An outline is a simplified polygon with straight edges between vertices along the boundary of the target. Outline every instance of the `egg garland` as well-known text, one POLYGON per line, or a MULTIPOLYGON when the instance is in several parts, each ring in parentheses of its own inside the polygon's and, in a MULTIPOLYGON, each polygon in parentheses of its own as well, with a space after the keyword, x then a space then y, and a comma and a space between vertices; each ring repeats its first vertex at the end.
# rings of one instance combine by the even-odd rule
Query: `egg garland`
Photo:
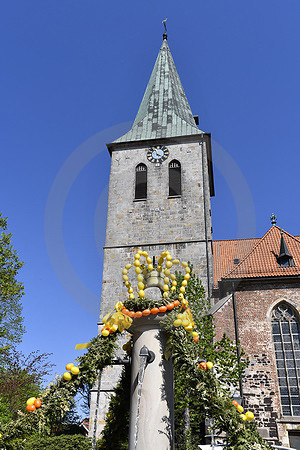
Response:
POLYGON ((244 421, 251 421, 254 419, 254 415, 253 412, 249 411, 247 411, 244 415, 244 410, 243 406, 238 403, 237 401, 233 400, 232 403, 236 408, 237 410, 240 414, 240 418, 244 421))
POLYGON ((32 397, 28 399, 26 403, 26 409, 27 411, 32 412, 41 407, 42 403, 41 399, 33 397, 32 397))
MULTIPOLYGON (((191 311, 188 307, 188 302, 184 297, 185 290, 190 276, 190 269, 187 262, 182 262, 182 265, 186 272, 182 281, 179 291, 178 299, 160 307, 147 308, 141 311, 132 311, 127 309, 122 302, 117 302, 114 309, 102 319, 104 326, 101 331, 102 336, 106 337, 118 330, 121 332, 131 326, 132 320, 145 316, 154 315, 170 311, 176 307, 181 305, 181 310, 186 310, 182 313, 179 313, 174 323, 175 327, 183 326, 187 332, 191 332, 194 342, 198 342, 198 333, 194 329, 194 324, 191 311)), ((135 300, 134 290, 129 280, 128 274, 130 269, 134 266, 137 277, 137 294, 140 299, 145 299, 145 292, 146 282, 145 278, 147 274, 154 270, 153 262, 146 251, 138 250, 134 256, 134 260, 133 264, 128 263, 122 270, 122 275, 123 281, 128 291, 128 300, 135 300), (144 258, 144 263, 141 259, 144 258)), ((179 259, 173 259, 169 251, 163 251, 158 258, 158 263, 156 269, 163 277, 164 283, 162 287, 163 293, 163 298, 168 299, 170 294, 176 291, 177 286, 176 275, 170 272, 171 267, 180 263, 179 259), (162 266, 165 261, 165 267, 162 266), (170 281, 171 285, 169 290, 170 281)))
POLYGON ((68 371, 63 374, 63 378, 65 381, 69 381, 72 379, 72 375, 77 375, 80 373, 80 369, 72 363, 68 363, 66 366, 66 370, 68 371))

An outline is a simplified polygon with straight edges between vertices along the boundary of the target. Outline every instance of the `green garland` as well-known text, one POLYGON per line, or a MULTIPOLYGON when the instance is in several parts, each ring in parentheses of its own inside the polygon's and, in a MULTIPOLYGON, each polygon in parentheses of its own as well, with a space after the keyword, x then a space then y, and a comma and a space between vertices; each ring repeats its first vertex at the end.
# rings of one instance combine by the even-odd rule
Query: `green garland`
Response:
POLYGON ((97 379, 98 372, 111 364, 117 346, 116 341, 116 335, 111 335, 105 338, 100 335, 92 340, 89 348, 86 354, 78 358, 80 366, 80 373, 72 378, 70 381, 66 381, 60 376, 45 389, 40 397, 42 400, 42 406, 33 412, 20 412, 17 420, 9 422, 5 424, 0 424, 0 431, 1 435, 0 442, 0 447, 15 439, 28 436, 38 431, 40 435, 51 434, 62 421, 66 413, 74 404, 74 397, 79 389, 84 389, 86 385, 92 387, 97 379))
MULTIPOLYGON (((249 423, 242 420, 231 400, 229 386, 237 383, 247 365, 246 361, 236 361, 236 347, 225 335, 221 341, 214 343, 214 327, 212 317, 208 316, 209 302, 204 296, 204 292, 201 282, 191 273, 191 277, 185 290, 185 296, 192 310, 196 329, 199 335, 198 345, 194 342, 192 336, 181 327, 173 326, 179 310, 174 310, 168 314, 163 324, 169 336, 165 355, 166 358, 173 357, 175 372, 175 400, 177 411, 185 411, 189 419, 181 422, 177 413, 177 430, 184 441, 177 449, 192 450, 198 448, 200 434, 199 423, 206 417, 213 417, 215 430, 227 433, 227 450, 265 450, 270 448, 260 436, 254 422, 249 423), (212 370, 202 370, 198 368, 198 361, 203 358, 212 361, 217 371, 217 377, 212 370)), ((5 424, 0 424, 0 447, 7 446, 16 439, 21 439, 38 432, 40 436, 50 434, 62 421, 66 413, 73 405, 75 396, 79 389, 94 385, 99 372, 111 364, 117 346, 116 341, 119 332, 104 337, 101 335, 93 339, 87 353, 78 358, 80 372, 69 381, 59 377, 41 394, 42 406, 33 412, 20 412, 18 419, 5 424)), ((130 376, 128 370, 124 370, 121 381, 112 398, 107 417, 107 424, 98 448, 108 448, 111 442, 118 442, 119 449, 126 448, 129 419, 130 376)), ((167 304, 173 298, 177 298, 183 277, 182 273, 177 273, 177 287, 167 299, 163 297, 159 304, 143 298, 126 301, 125 306, 135 311, 167 304)))

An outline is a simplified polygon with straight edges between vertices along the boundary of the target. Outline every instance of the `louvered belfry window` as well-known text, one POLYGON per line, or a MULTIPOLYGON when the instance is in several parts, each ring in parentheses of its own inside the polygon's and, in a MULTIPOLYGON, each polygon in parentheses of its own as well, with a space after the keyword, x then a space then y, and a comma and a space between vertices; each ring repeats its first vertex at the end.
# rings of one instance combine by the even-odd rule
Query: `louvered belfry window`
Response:
POLYGON ((181 194, 181 166, 180 162, 176 160, 172 160, 169 164, 169 196, 180 196, 181 194))
POLYGON ((277 370, 283 416, 300 416, 300 397, 299 393, 300 367, 300 344, 299 321, 294 310, 285 303, 281 303, 274 308, 272 315, 272 330, 275 349, 277 370))
POLYGON ((147 167, 146 165, 141 163, 141 164, 137 165, 136 168, 135 190, 135 199, 146 199, 147 197, 147 167))

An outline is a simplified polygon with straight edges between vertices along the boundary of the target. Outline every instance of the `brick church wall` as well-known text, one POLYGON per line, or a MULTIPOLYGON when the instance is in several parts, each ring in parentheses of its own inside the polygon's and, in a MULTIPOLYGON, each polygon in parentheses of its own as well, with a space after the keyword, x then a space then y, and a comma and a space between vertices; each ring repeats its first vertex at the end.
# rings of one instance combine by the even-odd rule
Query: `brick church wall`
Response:
MULTIPOLYGON (((260 281, 256 282, 241 283, 235 293, 238 327, 239 337, 241 345, 249 359, 250 363, 243 379, 243 386, 245 407, 254 411, 261 433, 264 437, 285 445, 289 445, 287 430, 291 426, 279 422, 281 415, 280 397, 277 376, 276 364, 271 325, 271 313, 274 307, 281 301, 287 302, 297 310, 300 309, 300 299, 299 292, 300 282, 293 283, 283 282, 264 283, 260 281)), ((221 338, 224 332, 234 340, 234 326, 232 298, 215 313, 215 322, 217 329, 217 339, 221 338)))

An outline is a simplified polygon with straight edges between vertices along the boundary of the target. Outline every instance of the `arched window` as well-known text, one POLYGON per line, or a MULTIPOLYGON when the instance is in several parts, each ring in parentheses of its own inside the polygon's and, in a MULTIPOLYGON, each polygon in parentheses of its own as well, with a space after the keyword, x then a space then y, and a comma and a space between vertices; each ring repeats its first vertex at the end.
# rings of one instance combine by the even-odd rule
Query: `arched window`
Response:
POLYGON ((135 177, 135 199, 146 199, 147 197, 147 167, 146 165, 141 163, 142 164, 140 164, 136 166, 135 177))
POLYGON ((180 162, 176 160, 172 160, 169 164, 169 196, 180 196, 181 194, 181 166, 180 162))
POLYGON ((293 309, 285 303, 281 303, 274 308, 272 315, 272 330, 275 349, 277 370, 280 392, 282 410, 283 416, 300 416, 300 398, 299 394, 300 366, 300 343, 299 322, 293 309))

